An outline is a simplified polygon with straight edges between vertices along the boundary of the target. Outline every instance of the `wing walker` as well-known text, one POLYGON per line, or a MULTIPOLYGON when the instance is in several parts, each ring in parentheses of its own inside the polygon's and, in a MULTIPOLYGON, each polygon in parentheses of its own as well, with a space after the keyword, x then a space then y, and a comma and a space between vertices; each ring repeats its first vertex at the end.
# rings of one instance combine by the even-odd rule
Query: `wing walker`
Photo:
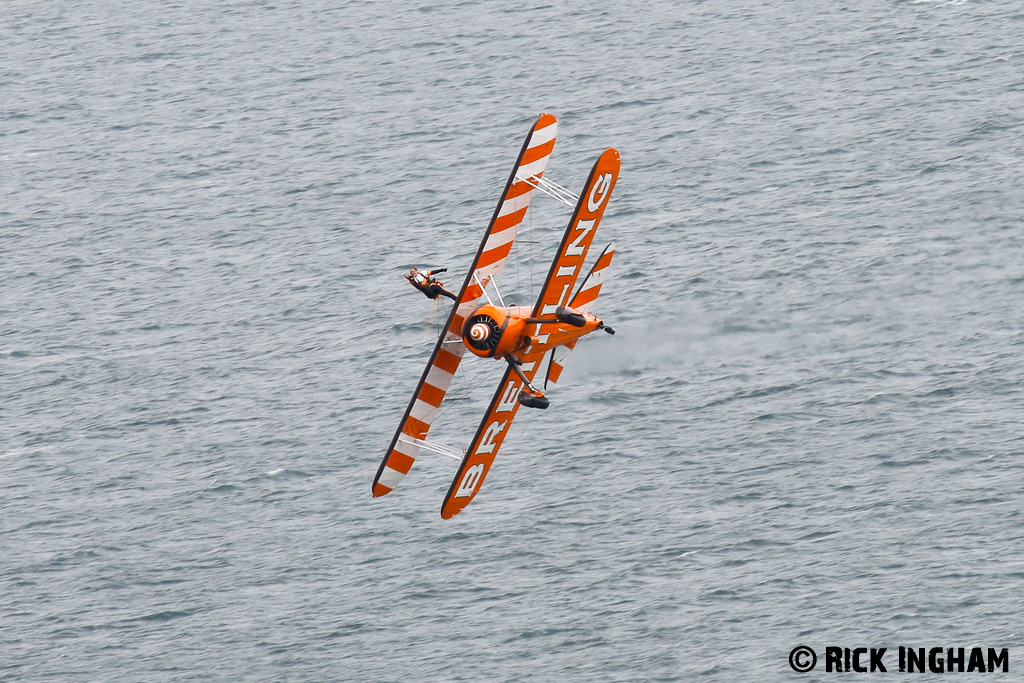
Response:
POLYGON ((439 270, 422 274, 414 270, 405 276, 430 298, 446 295, 454 301, 450 314, 374 480, 372 493, 376 498, 392 491, 410 470, 421 449, 452 457, 462 462, 442 503, 441 516, 447 520, 462 511, 478 492, 520 406, 544 409, 550 404, 547 395, 533 383, 547 355, 544 389, 558 381, 566 357, 581 338, 599 329, 614 335, 614 331, 589 311, 600 293, 604 274, 614 255, 614 244, 605 248, 577 289, 576 284, 619 174, 620 162, 616 149, 606 149, 594 164, 582 193, 578 196, 542 176, 556 141, 557 119, 545 113, 534 124, 524 144, 474 260, 457 295, 443 289, 431 276, 439 270), (503 269, 533 196, 537 190, 575 208, 535 306, 505 306, 493 278, 503 269), (479 357, 501 360, 506 369, 469 448, 465 451, 427 440, 428 433, 466 350, 479 357))

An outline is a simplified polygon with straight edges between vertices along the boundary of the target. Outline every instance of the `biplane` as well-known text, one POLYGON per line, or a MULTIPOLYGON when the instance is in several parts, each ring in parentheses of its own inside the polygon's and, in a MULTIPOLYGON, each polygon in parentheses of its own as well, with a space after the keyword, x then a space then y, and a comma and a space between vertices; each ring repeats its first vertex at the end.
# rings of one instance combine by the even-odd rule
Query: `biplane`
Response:
POLYGON ((543 176, 556 140, 557 119, 545 113, 538 118, 527 137, 475 257, 408 406, 373 482, 374 498, 390 493, 408 473, 422 449, 459 458, 462 462, 442 503, 441 516, 447 520, 462 511, 477 494, 504 440, 520 406, 544 409, 550 404, 547 395, 533 383, 547 355, 544 389, 558 381, 567 356, 581 338, 597 330, 615 333, 590 311, 602 288, 604 273, 615 252, 612 244, 601 253, 578 288, 576 284, 618 176, 621 163, 616 149, 605 149, 594 165, 579 197, 543 176), (493 278, 503 270, 534 194, 539 191, 575 208, 555 257, 534 306, 505 306, 493 278), (468 449, 463 451, 426 439, 466 351, 483 358, 495 359, 505 366, 504 374, 468 449))

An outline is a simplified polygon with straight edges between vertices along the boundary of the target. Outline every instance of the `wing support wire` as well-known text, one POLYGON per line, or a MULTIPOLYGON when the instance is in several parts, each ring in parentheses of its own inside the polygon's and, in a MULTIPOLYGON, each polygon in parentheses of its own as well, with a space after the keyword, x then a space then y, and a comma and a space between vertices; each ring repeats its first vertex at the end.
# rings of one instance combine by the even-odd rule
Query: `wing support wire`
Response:
POLYGON ((533 176, 526 178, 516 175, 517 179, 530 185, 536 189, 562 203, 574 209, 579 199, 579 195, 547 178, 542 176, 533 176))
POLYGON ((411 445, 417 445, 421 448, 456 460, 460 462, 465 458, 465 451, 440 443, 423 439, 418 439, 403 433, 399 438, 399 441, 411 445))

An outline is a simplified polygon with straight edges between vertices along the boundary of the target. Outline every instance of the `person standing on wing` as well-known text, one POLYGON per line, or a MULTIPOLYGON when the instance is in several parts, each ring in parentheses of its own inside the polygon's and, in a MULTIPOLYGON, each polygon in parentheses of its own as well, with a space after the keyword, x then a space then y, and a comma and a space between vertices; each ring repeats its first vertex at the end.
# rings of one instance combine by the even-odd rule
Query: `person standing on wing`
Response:
POLYGON ((457 296, 443 288, 443 283, 439 282, 432 277, 434 274, 446 272, 448 268, 442 268, 429 271, 426 274, 420 273, 416 267, 410 269, 409 273, 404 275, 409 282, 417 289, 430 299, 435 300, 440 296, 446 296, 455 301, 459 300, 457 296))

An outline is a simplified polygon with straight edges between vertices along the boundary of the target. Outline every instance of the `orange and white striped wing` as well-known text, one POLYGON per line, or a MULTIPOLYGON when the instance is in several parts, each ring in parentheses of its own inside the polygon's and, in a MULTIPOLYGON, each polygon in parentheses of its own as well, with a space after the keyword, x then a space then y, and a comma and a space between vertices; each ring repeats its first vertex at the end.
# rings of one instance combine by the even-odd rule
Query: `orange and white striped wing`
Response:
POLYGON ((557 131, 557 119, 549 114, 544 114, 539 117, 525 143, 486 233, 460 294, 460 305, 465 302, 478 303, 483 297, 483 290, 493 277, 502 270, 514 243, 535 191, 536 178, 542 177, 555 143, 557 131))
POLYGON ((597 229, 617 180, 620 167, 619 155, 615 149, 608 149, 602 154, 594 165, 583 192, 580 197, 533 312, 534 317, 551 316, 559 306, 567 306, 597 229))
POLYGON ((382 496, 394 489, 410 470, 421 448, 421 442, 425 439, 458 367, 465 349, 460 337, 456 335, 455 343, 450 343, 451 333, 447 328, 440 338, 400 425, 382 462, 373 483, 373 497, 382 496))
MULTIPOLYGON (((620 163, 618 153, 612 148, 603 153, 594 166, 565 233, 557 255, 534 310, 533 317, 552 315, 558 306, 567 304, 585 258, 618 176, 620 163)), ((441 516, 446 519, 454 516, 467 506, 479 490, 519 408, 518 397, 524 382, 509 368, 504 375, 498 389, 442 504, 441 516)), ((519 356, 523 363, 520 369, 532 384, 544 355, 542 351, 519 356)), ((536 324, 536 334, 540 329, 540 324, 536 324)))
MULTIPOLYGON (((518 397, 524 383, 511 368, 507 368, 497 390, 442 504, 441 517, 447 519, 454 517, 468 505, 479 490, 520 407, 518 397)), ((519 367, 531 383, 543 358, 543 352, 521 356, 524 365, 519 367)))
POLYGON ((526 139, 479 249, 428 363, 373 482, 373 497, 383 496, 393 490, 411 469, 460 363, 465 347, 462 341, 461 332, 465 317, 482 303, 485 287, 493 276, 502 270, 534 193, 534 187, 525 179, 542 177, 556 140, 557 120, 553 115, 543 114, 537 120, 526 139))
MULTIPOLYGON (((614 244, 609 244, 597 260, 578 291, 569 304, 573 309, 583 312, 589 312, 599 296, 605 277, 606 270, 611 263, 614 253, 614 244)), ((566 359, 575 346, 577 339, 564 346, 559 346, 552 350, 545 381, 545 388, 550 384, 558 383, 566 359)))

